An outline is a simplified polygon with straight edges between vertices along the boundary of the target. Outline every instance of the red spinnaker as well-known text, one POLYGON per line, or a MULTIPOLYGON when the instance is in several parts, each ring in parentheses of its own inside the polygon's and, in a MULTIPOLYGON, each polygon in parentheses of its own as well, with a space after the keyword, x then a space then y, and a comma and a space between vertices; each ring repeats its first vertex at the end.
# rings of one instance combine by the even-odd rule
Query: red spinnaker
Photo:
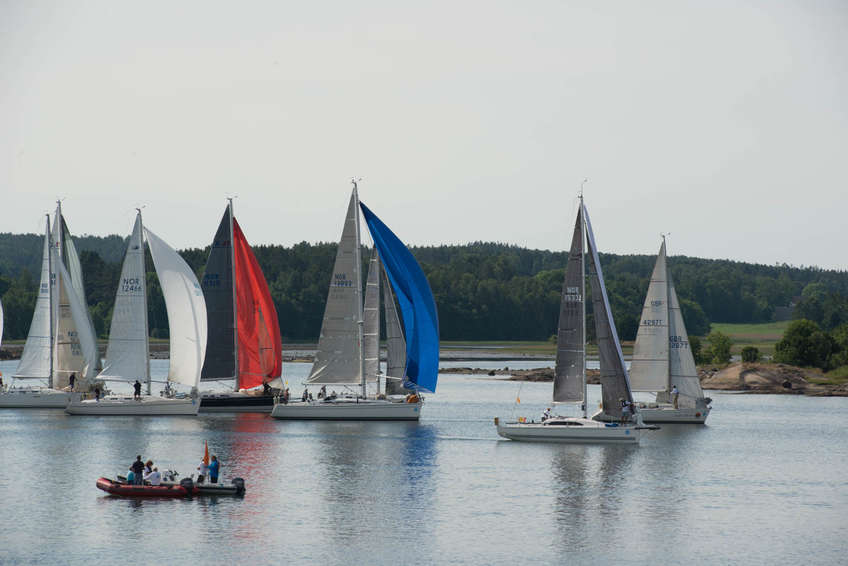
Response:
POLYGON ((233 237, 238 320, 237 324, 238 328, 239 388, 252 388, 280 376, 282 363, 280 330, 277 315, 268 286, 260 267, 237 221, 233 217, 233 237))

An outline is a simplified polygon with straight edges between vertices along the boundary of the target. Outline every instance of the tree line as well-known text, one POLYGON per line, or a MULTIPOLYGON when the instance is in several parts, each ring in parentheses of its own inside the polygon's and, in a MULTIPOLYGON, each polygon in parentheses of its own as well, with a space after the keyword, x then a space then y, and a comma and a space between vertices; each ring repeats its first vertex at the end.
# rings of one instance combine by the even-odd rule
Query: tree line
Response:
MULTIPOLYGON (((442 340, 547 340, 556 330, 562 282, 567 253, 528 249, 504 244, 476 242, 471 244, 415 247, 410 249, 421 264, 436 298, 442 340)), ((756 323, 770 321, 775 310, 797 301, 797 310, 828 329, 848 321, 848 272, 782 265, 771 266, 673 255, 668 263, 690 335, 708 335, 711 322, 756 323)), ((284 341, 316 341, 319 331, 337 245, 333 243, 301 243, 289 247, 273 245, 252 248, 267 279, 278 313, 284 341)), ((5 311, 6 338, 25 338, 35 303, 43 243, 42 236, 0 234, 0 293, 5 311)), ((126 240, 116 236, 100 237, 86 236, 76 239, 86 286, 86 297, 98 335, 107 336, 116 286, 120 275, 126 240)), ((618 333, 623 340, 634 340, 655 256, 599 254, 618 333)), ((152 337, 168 337, 168 325, 164 303, 148 252, 149 322, 152 337)), ((179 252, 201 278, 208 254, 208 247, 179 252)), ((371 251, 363 250, 363 274, 371 251)), ((587 301, 588 314, 591 318, 591 301, 587 301)), ((594 325, 587 325, 591 336, 594 325)))

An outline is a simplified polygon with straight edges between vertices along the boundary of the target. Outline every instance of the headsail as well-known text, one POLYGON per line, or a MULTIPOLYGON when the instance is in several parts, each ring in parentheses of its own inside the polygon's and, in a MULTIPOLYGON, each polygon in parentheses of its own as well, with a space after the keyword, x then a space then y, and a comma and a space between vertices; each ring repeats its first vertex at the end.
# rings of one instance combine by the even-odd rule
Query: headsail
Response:
POLYGON ((634 391, 656 392, 668 390, 669 386, 669 294, 667 271, 665 239, 663 240, 651 277, 643 307, 640 323, 637 333, 630 369, 631 386, 634 391))
POLYGON ((170 330, 170 362, 168 380, 193 387, 197 386, 204 361, 207 338, 207 316, 204 298, 199 282, 191 269, 175 250, 148 229, 144 230, 165 300, 170 330))
POLYGON ((553 402, 584 402, 585 350, 585 310, 584 306, 585 284, 584 249, 584 232, 582 210, 578 212, 564 277, 561 299, 557 338, 557 353, 553 394, 553 402))
POLYGON ((633 402, 629 380, 611 311, 589 216, 584 204, 583 210, 586 226, 588 248, 589 274, 592 293, 594 318, 599 351, 603 409, 606 414, 616 417, 621 415, 620 399, 633 402))
POLYGON ((364 204, 360 203, 368 227, 400 306, 407 343, 406 377, 413 388, 434 392, 437 384, 438 375, 439 347, 438 316, 432 292, 425 276, 420 266, 404 244, 364 204))
POLYGON ((54 268, 59 298, 59 307, 57 311, 53 376, 53 388, 64 388, 70 384, 70 376, 74 374, 76 378, 90 378, 95 375, 98 350, 93 334, 89 331, 87 309, 83 301, 77 294, 73 287, 70 274, 62 263, 57 261, 54 268))
POLYGON ((235 353, 235 327, 233 269, 233 243, 231 239, 231 212, 228 206, 216 232, 212 243, 202 280, 202 288, 206 303, 208 335, 207 351, 200 380, 233 379, 237 377, 235 353))
POLYGON ((146 288, 146 277, 141 215, 138 213, 127 246, 113 310, 107 348, 105 365, 98 377, 103 379, 133 381, 140 378, 145 382, 149 376, 149 360, 146 288))
POLYGON ((354 191, 351 196, 331 278, 316 355, 308 381, 310 383, 360 383, 362 372, 361 348, 359 341, 359 320, 361 304, 361 284, 360 267, 357 260, 359 240, 357 232, 357 224, 356 195, 354 191))
POLYGON ((239 367, 238 384, 240 388, 252 388, 281 376, 282 358, 280 329, 276 310, 267 283, 260 267, 237 221, 233 217, 233 230, 237 307, 238 318, 237 327, 239 347, 238 355, 239 367))
POLYGON ((689 345, 688 335, 686 330, 678 300, 670 273, 668 279, 669 325, 669 367, 671 384, 677 386, 679 393, 679 407, 694 408, 696 400, 704 398, 693 355, 689 345))
POLYGON ((52 387, 52 351, 53 347, 52 316, 54 299, 55 281, 51 273, 51 265, 55 256, 55 251, 52 245, 50 234, 49 218, 44 239, 40 286, 28 335, 20 361, 15 374, 15 378, 45 378, 51 381, 52 387))
POLYGON ((366 283, 364 310, 364 344, 365 374, 367 380, 376 380, 380 367, 379 351, 380 347, 380 277, 381 265, 377 251, 375 246, 372 252, 366 283))
POLYGON ((381 268, 381 277, 384 293, 384 307, 386 326, 387 358, 386 383, 386 394, 402 394, 410 391, 402 386, 405 379, 406 359, 406 344, 398 315, 393 292, 385 270, 381 268))

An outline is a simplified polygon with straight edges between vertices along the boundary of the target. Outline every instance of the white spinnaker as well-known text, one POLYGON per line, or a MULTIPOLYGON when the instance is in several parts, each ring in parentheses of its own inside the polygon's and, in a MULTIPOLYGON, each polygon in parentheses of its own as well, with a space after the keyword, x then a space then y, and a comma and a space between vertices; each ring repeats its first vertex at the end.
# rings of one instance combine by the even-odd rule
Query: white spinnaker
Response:
POLYGON ((112 316, 105 363, 99 378, 124 381, 147 380, 149 369, 146 286, 141 218, 138 214, 129 240, 118 285, 112 316))
POLYGON ((669 313, 666 250, 665 241, 663 241, 652 273, 643 308, 634 348, 630 369, 630 383, 633 391, 654 392, 667 390, 669 378, 669 313))
POLYGON ((56 323, 53 388, 63 388, 69 385, 69 378, 72 373, 78 378, 90 378, 94 376, 98 354, 97 344, 88 324, 87 307, 73 288, 70 274, 61 261, 56 261, 54 267, 60 299, 56 323))
POLYGON ((698 376, 697 370, 689 343, 688 336, 670 273, 668 277, 669 324, 669 359, 670 383, 677 386, 679 393, 679 407, 695 408, 695 399, 700 399, 704 397, 698 376))
POLYGON ((205 302, 199 282, 191 269, 175 250, 145 227, 145 233, 162 290, 168 315, 170 336, 170 362, 168 380, 193 387, 198 385, 205 356, 207 337, 207 316, 205 302))
POLYGON ((38 295, 29 332, 15 377, 20 378, 34 378, 51 379, 52 340, 51 323, 51 296, 56 293, 51 293, 50 287, 54 284, 50 271, 51 257, 56 255, 51 245, 49 227, 49 222, 44 240, 41 277, 38 295))
POLYGON ((360 269, 357 263, 359 240, 357 236, 357 221, 358 209, 355 194, 352 194, 349 204, 333 270, 315 359, 308 381, 310 383, 357 384, 361 382, 361 360, 362 350, 359 343, 359 331, 358 324, 360 313, 361 287, 360 269))
POLYGON ((366 379, 370 381, 377 379, 379 369, 380 323, 379 317, 380 309, 380 263, 376 248, 373 249, 366 282, 364 309, 364 345, 365 371, 366 379))

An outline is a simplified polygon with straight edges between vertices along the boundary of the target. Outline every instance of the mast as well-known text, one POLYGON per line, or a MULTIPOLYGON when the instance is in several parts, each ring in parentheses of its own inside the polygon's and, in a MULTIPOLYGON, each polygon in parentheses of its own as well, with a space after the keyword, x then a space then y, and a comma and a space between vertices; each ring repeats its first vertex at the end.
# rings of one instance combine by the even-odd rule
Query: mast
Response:
MULTIPOLYGON (((584 344, 582 351, 582 374, 583 396, 582 411, 583 409, 583 418, 588 418, 587 397, 586 364, 586 328, 585 295, 585 244, 581 256, 581 296, 583 300, 581 301, 582 313, 583 335, 584 344)), ((585 234, 585 215, 583 209, 583 202, 582 185, 581 183, 580 204, 581 232, 581 244, 585 234)))
MULTIPOLYGON (((147 286, 145 280, 142 288, 142 292, 144 307, 144 322, 143 327, 145 330, 144 335, 145 345, 144 349, 145 355, 145 370, 146 394, 150 397, 151 392, 150 356, 149 355, 149 331, 148 320, 147 297, 147 286)), ((142 255, 144 248, 144 230, 142 218, 141 208, 136 208, 140 224, 140 228, 142 255)), ((146 269, 144 269, 144 277, 146 280, 146 269)))
POLYGON ((50 349, 50 353, 49 357, 50 363, 50 368, 48 376, 48 387, 53 388, 54 345, 53 306, 53 295, 54 277, 52 261, 52 250, 53 244, 51 240, 51 236, 49 214, 46 214, 46 236, 48 240, 48 272, 49 276, 48 293, 50 329, 49 339, 50 349))
POLYGON ((229 219, 229 231, 231 254, 231 269, 233 313, 233 326, 234 332, 233 336, 234 358, 234 388, 237 393, 239 390, 239 380, 240 374, 239 370, 238 327, 237 300, 236 292, 235 255, 235 249, 233 223, 234 222, 232 197, 228 197, 229 219))
POLYGON ((355 219, 356 235, 356 243, 354 253, 354 281, 357 300, 358 312, 358 329, 361 393, 362 397, 366 398, 366 378, 364 364, 364 310, 362 293, 360 228, 359 209, 358 188, 356 179, 351 179, 355 203, 354 215, 355 219))

